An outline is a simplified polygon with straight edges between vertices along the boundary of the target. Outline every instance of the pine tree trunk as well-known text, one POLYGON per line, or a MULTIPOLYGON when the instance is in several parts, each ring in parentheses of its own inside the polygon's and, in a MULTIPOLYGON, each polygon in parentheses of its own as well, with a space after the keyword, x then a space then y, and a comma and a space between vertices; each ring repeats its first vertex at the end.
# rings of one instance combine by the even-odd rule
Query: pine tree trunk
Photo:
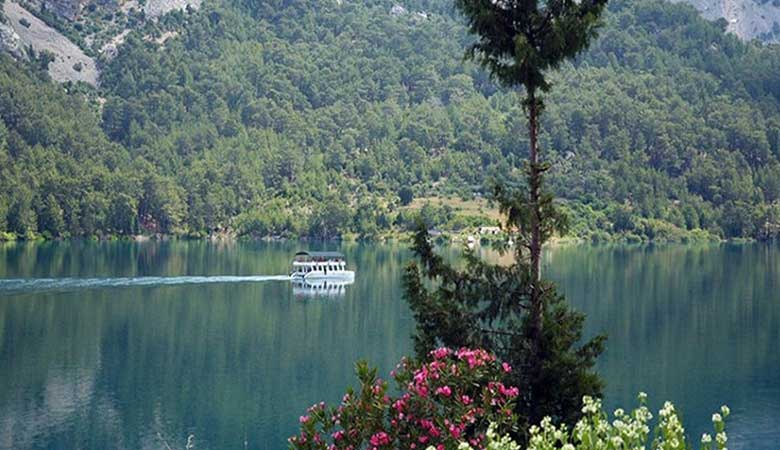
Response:
POLYGON ((539 161, 537 138, 538 130, 538 116, 539 112, 537 100, 534 90, 529 90, 528 97, 529 131, 530 143, 529 166, 529 180, 531 215, 531 236, 530 253, 531 275, 532 282, 531 289, 531 311, 533 323, 533 337, 535 348, 539 344, 542 328, 543 308, 540 281, 541 281, 541 258, 542 244, 540 198, 542 172, 539 161))

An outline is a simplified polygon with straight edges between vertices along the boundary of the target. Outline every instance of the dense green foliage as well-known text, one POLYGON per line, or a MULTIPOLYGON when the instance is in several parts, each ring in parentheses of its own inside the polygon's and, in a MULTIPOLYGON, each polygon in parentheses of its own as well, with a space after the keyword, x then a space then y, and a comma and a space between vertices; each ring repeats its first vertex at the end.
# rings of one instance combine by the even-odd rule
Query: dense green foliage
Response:
MULTIPOLYGON (((434 251, 424 226, 416 235, 413 249, 421 262, 409 264, 403 278, 405 295, 416 320, 415 349, 419 358, 438 346, 486 348, 517 369, 505 375, 504 383, 523 387, 515 407, 518 418, 516 437, 523 443, 528 443, 530 426, 548 416, 558 423, 574 424, 580 417, 580 399, 585 395, 601 395, 602 382, 594 369, 596 359, 603 350, 605 336, 584 340, 582 332, 585 316, 571 308, 550 282, 536 280, 530 268, 527 245, 514 246, 514 259, 511 265, 489 263, 470 252, 466 252, 463 269, 451 265, 434 251), (540 294, 536 296, 533 289, 538 286, 540 294), (544 307, 534 307, 537 301, 544 307)), ((509 225, 518 225, 512 219, 516 214, 510 213, 509 225)), ((513 235, 517 242, 521 235, 513 235)))
MULTIPOLYGON (((5 57, 0 58, 0 190, 0 230, 23 236, 41 232, 56 236, 156 232, 199 235, 227 231, 253 235, 306 235, 330 238, 350 231, 370 238, 394 224, 402 196, 470 195, 490 177, 521 177, 520 164, 527 154, 525 119, 515 93, 496 87, 479 68, 462 61, 463 49, 471 40, 449 1, 408 0, 405 12, 391 13, 392 2, 223 1, 206 2, 199 12, 171 14, 129 35, 117 58, 104 64, 100 89, 54 86, 33 68, 20 68, 5 57), (178 33, 161 44, 152 40, 168 30, 178 33)), ((658 1, 616 0, 606 15, 607 24, 589 51, 549 80, 555 85, 542 120, 541 144, 554 165, 547 179, 573 216, 573 231, 581 236, 621 235, 637 239, 678 239, 706 231, 725 237, 773 237, 780 227, 780 48, 742 43, 699 17, 692 8, 658 1)))

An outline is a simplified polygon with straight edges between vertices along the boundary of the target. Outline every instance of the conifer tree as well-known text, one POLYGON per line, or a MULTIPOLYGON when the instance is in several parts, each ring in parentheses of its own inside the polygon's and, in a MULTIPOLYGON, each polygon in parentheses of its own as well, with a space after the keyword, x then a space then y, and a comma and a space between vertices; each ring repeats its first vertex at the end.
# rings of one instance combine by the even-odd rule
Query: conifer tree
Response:
POLYGON ((603 384, 593 370, 594 361, 603 349, 604 336, 599 336, 581 344, 584 316, 570 309, 551 283, 541 278, 541 253, 543 244, 555 233, 566 231, 566 218, 556 210, 552 196, 543 189, 543 176, 550 166, 542 160, 538 146, 538 120, 545 106, 541 95, 552 88, 545 74, 587 47, 597 30, 607 0, 455 0, 455 5, 465 16, 470 32, 478 37, 466 55, 477 62, 505 87, 522 90, 522 104, 528 119, 529 154, 526 167, 527 181, 523 188, 497 183, 494 188, 495 198, 506 217, 505 230, 513 236, 515 260, 511 266, 492 265, 481 260, 474 254, 467 251, 465 270, 457 270, 435 254, 423 226, 417 233, 413 249, 422 262, 422 273, 414 262, 408 267, 404 278, 406 295, 418 323, 415 341, 417 353, 422 354, 437 346, 480 346, 493 351, 516 367, 508 376, 513 384, 524 388, 516 410, 521 420, 519 438, 523 439, 523 423, 538 423, 544 415, 571 424, 579 415, 579 403, 583 395, 599 395, 603 384), (436 289, 428 290, 422 275, 436 282, 436 289))

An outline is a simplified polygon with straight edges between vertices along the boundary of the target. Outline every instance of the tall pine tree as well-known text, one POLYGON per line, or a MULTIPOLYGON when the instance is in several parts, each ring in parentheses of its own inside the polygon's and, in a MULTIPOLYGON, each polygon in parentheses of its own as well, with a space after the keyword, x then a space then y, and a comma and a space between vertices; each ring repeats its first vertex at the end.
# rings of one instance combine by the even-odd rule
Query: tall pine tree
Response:
POLYGON ((556 209, 551 195, 543 189, 543 176, 550 166, 542 160, 538 146, 538 120, 545 106, 541 96, 551 88, 545 74, 586 48, 598 29, 606 0, 455 0, 455 5, 466 17, 469 29, 478 38, 466 54, 489 72, 493 78, 508 88, 522 88, 522 105, 527 115, 529 146, 526 184, 521 187, 496 184, 494 195, 506 218, 505 229, 513 236, 515 260, 511 267, 489 264, 467 252, 465 270, 456 270, 434 252, 424 227, 416 235, 414 249, 422 263, 422 271, 416 263, 409 266, 404 277, 407 298, 417 320, 416 349, 420 355, 437 346, 480 346, 491 350, 516 367, 508 376, 510 382, 523 388, 517 412, 521 420, 518 436, 522 441, 528 424, 537 423, 545 416, 551 416, 554 420, 571 423, 578 418, 582 395, 601 395, 602 382, 593 370, 594 361, 603 349, 603 335, 581 344, 584 316, 570 309, 551 283, 541 278, 541 253, 543 244, 555 233, 566 231, 566 220, 556 209), (422 277, 435 281, 436 289, 428 290, 422 277))

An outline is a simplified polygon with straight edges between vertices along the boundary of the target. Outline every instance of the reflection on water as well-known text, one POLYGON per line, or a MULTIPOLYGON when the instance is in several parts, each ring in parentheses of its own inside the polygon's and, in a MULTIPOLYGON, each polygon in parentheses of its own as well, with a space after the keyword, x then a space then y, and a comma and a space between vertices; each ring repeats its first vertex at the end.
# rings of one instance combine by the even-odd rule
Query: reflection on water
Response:
MULTIPOLYGON (((219 283, 74 287, 43 290, 31 287, 0 291, 0 449, 141 449, 182 448, 191 433, 198 449, 258 449, 286 449, 285 438, 295 431, 299 414, 317 399, 336 402, 351 381, 354 361, 368 358, 386 374, 401 356, 411 351, 412 318, 402 298, 400 278, 409 253, 399 247, 349 245, 339 248, 361 273, 351 286, 296 286, 288 282, 219 283), (300 301, 301 291, 338 291, 338 301, 300 301)), ((599 368, 607 381, 607 404, 629 404, 639 390, 646 390, 657 403, 668 398, 677 401, 694 436, 706 430, 711 412, 726 402, 732 407, 730 449, 773 450, 780 439, 777 418, 780 413, 780 360, 776 350, 780 340, 780 250, 759 245, 736 247, 591 248, 585 247, 556 249, 546 254, 545 274, 556 281, 575 307, 588 313, 587 333, 608 332, 610 339, 599 368)), ((218 246, 199 242, 159 243, 67 243, 0 246, 0 279, 137 279, 141 277, 246 277, 284 272, 297 247, 289 244, 231 243, 218 246)))
POLYGON ((292 292, 295 297, 342 297, 346 294, 347 287, 353 284, 355 280, 313 280, 309 281, 303 280, 292 280, 292 292))

